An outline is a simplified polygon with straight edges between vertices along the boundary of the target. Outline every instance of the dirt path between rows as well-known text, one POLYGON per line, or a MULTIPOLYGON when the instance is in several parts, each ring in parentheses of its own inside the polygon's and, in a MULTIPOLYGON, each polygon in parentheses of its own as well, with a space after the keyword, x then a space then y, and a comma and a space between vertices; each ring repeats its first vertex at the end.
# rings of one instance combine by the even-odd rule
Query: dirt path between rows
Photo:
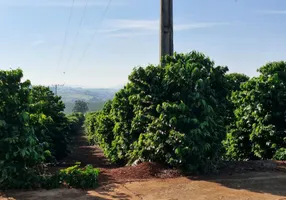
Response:
POLYGON ((66 167, 74 165, 77 162, 81 162, 81 166, 85 166, 88 164, 90 164, 98 168, 115 168, 116 166, 111 164, 108 160, 104 155, 102 150, 97 146, 93 146, 89 145, 89 143, 87 137, 83 135, 78 135, 73 138, 73 139, 70 145, 71 147, 71 154, 66 158, 59 163, 58 166, 62 167, 66 167))
POLYGON ((265 174, 254 173, 250 174, 246 174, 240 179, 226 179, 217 181, 191 180, 185 177, 166 179, 155 179, 137 182, 130 182, 118 184, 111 184, 103 186, 95 190, 85 191, 73 189, 59 189, 47 191, 37 191, 25 192, 9 193, 7 197, 0 200, 43 200, 41 199, 50 200, 58 199, 69 200, 73 199, 84 200, 110 200, 114 199, 125 200, 186 200, 190 199, 201 200, 280 200, 286 200, 286 178, 285 174, 265 174))
MULTIPOLYGON (((247 165, 248 170, 243 169, 239 171, 237 165, 235 170, 231 168, 231 173, 228 171, 216 176, 189 178, 191 177, 182 177, 180 174, 173 170, 163 168, 154 164, 144 163, 134 167, 119 167, 110 164, 103 154, 100 148, 96 146, 89 146, 85 137, 81 136, 77 136, 74 141, 72 154, 58 166, 50 169, 52 171, 64 167, 70 166, 77 162, 81 162, 83 166, 90 164, 101 169, 101 174, 99 178, 101 187, 95 190, 86 191, 73 189, 64 189, 29 191, 22 192, 18 191, 10 191, 0 196, 0 200, 52 200, 56 199, 67 200, 73 199, 84 200, 108 200, 112 199, 127 200, 131 199, 138 200, 186 200, 191 199, 208 200, 286 200, 286 173, 282 171, 272 170, 261 170, 266 168, 264 166, 258 170, 254 170, 252 166, 247 165)), ((285 167, 285 163, 283 163, 282 167, 285 167)))

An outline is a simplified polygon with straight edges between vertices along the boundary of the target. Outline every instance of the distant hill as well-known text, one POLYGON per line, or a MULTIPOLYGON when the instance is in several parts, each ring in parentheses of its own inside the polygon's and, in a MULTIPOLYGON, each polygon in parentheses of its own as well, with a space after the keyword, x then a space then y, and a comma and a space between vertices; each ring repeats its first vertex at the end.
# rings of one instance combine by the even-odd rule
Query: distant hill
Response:
POLYGON ((66 106, 65 112, 67 113, 71 113, 74 106, 74 102, 77 100, 84 100, 88 103, 89 111, 96 111, 102 109, 103 106, 106 101, 112 99, 117 91, 119 90, 118 88, 114 89, 89 88, 73 87, 59 87, 58 90, 58 95, 62 97, 62 99, 66 106))

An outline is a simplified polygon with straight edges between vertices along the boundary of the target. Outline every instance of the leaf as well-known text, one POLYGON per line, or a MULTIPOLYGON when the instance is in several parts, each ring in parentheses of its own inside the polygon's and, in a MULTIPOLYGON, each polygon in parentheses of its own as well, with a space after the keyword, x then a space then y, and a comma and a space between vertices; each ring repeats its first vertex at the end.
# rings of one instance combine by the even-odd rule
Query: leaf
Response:
POLYGON ((0 120, 0 127, 5 127, 6 125, 6 121, 4 120, 0 120))
POLYGON ((26 149, 21 149, 20 152, 21 156, 24 157, 25 157, 27 153, 26 149))
POLYGON ((24 122, 28 121, 29 119, 29 113, 27 112, 23 112, 22 111, 21 116, 24 122))

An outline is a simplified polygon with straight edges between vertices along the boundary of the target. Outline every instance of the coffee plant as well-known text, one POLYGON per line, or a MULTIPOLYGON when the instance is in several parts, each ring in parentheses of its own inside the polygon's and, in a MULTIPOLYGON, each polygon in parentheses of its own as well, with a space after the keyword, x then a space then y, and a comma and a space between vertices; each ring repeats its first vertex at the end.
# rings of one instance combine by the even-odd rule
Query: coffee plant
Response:
POLYGON ((282 148, 278 149, 275 153, 273 157, 275 160, 285 161, 286 159, 286 148, 282 148))
POLYGON ((0 189, 6 189, 27 188, 40 187, 42 183, 43 164, 46 162, 52 162, 64 158, 68 153, 68 144, 72 135, 80 129, 85 117, 81 114, 77 114, 67 117, 63 112, 65 107, 60 97, 54 95, 52 91, 48 88, 43 86, 32 86, 29 81, 22 81, 23 73, 20 69, 7 71, 0 70, 0 170, 0 189))
POLYGON ((38 165, 42 163, 45 159, 43 145, 44 147, 44 142, 38 140, 36 130, 32 125, 32 122, 30 116, 30 101, 29 97, 31 90, 31 85, 29 81, 21 81, 23 74, 19 68, 18 70, 4 71, 0 71, 0 170, 0 189, 35 187, 38 182, 38 176, 39 174, 38 165))
POLYGON ((51 151, 52 155, 55 159, 61 159, 65 157, 68 153, 67 146, 69 139, 70 130, 69 123, 68 119, 64 113, 65 104, 61 101, 61 97, 55 96, 53 92, 47 87, 41 86, 33 86, 31 90, 30 95, 31 105, 30 103, 31 111, 31 116, 33 120, 33 124, 36 128, 36 134, 39 141, 45 143, 45 147, 51 151))
POLYGON ((62 186, 69 187, 84 189, 93 189, 97 187, 98 185, 98 181, 99 169, 93 167, 92 165, 88 165, 83 168, 80 168, 80 163, 76 163, 76 165, 69 167, 65 169, 62 169, 54 174, 53 175, 44 177, 42 187, 47 189, 51 189, 58 188, 62 186))
POLYGON ((225 143, 227 150, 227 155, 228 159, 242 160, 247 159, 271 159, 278 150, 286 146, 286 136, 285 132, 286 126, 286 78, 285 74, 286 70, 286 62, 270 62, 258 70, 260 75, 249 80, 241 85, 241 90, 233 93, 231 98, 235 108, 235 122, 228 134, 225 143))
POLYGON ((241 90, 241 85, 249 80, 249 77, 243 74, 237 73, 229 73, 231 74, 226 74, 225 76, 227 80, 227 87, 228 91, 227 100, 228 105, 226 110, 227 116, 225 119, 226 121, 227 128, 228 130, 235 120, 235 116, 234 113, 235 107, 232 101, 231 100, 232 93, 241 90))
POLYGON ((86 123, 87 130, 90 136, 94 135, 95 141, 105 150, 105 154, 114 162, 124 163, 131 162, 139 158, 166 163, 168 165, 185 168, 192 171, 198 171, 205 172, 210 170, 215 166, 221 155, 222 146, 221 142, 225 137, 225 122, 224 118, 227 105, 227 99, 228 91, 226 86, 227 82, 225 75, 228 69, 225 67, 215 67, 214 62, 204 55, 197 52, 193 52, 186 54, 177 54, 163 58, 164 67, 150 65, 145 68, 140 67, 133 70, 129 78, 129 83, 115 95, 114 99, 106 105, 104 109, 96 114, 90 115, 86 123))
POLYGON ((68 120, 68 123, 70 127, 70 131, 69 134, 71 135, 75 135, 80 132, 79 131, 83 130, 83 126, 85 118, 84 114, 80 113, 72 113, 67 116, 68 120))

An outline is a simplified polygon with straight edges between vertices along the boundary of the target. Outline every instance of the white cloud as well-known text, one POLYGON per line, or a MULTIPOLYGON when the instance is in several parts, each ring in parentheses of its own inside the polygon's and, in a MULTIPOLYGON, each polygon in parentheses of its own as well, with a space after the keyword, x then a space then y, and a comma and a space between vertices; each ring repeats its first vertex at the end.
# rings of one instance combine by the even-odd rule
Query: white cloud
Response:
POLYGON ((228 23, 220 23, 222 22, 211 23, 205 22, 207 23, 198 23, 182 24, 174 25, 174 30, 177 31, 181 31, 193 29, 206 28, 210 28, 218 26, 222 26, 229 25, 228 23))
MULTIPOLYGON (((21 7, 70 7, 72 4, 72 0, 0 0, 0 6, 4 6, 21 7)), ((108 2, 108 0, 89 0, 89 4, 88 2, 89 7, 96 6, 106 6, 106 5, 108 2)), ((77 7, 81 7, 85 6, 85 0, 75 0, 75 2, 74 6, 77 7)), ((112 2, 112 5, 125 5, 125 0, 117 0, 112 2)))
POLYGON ((285 15, 286 14, 286 10, 262 10, 260 11, 257 12, 261 14, 272 15, 285 15))
POLYGON ((126 38, 134 36, 141 36, 152 35, 155 33, 153 32, 122 32, 120 33, 113 33, 106 35, 109 37, 115 37, 126 38))
POLYGON ((36 40, 32 42, 32 46, 38 46, 44 43, 44 40, 36 40))
POLYGON ((135 29, 140 30, 157 30, 159 25, 159 20, 125 20, 117 19, 115 20, 110 20, 107 24, 107 26, 110 26, 116 29, 125 30, 135 29))
MULTIPOLYGON (((103 29, 98 32, 104 34, 105 34, 110 37, 126 37, 144 35, 149 35, 156 34, 159 30, 159 20, 125 20, 118 19, 114 20, 108 20, 103 29)), ((228 25, 228 23, 213 22, 187 23, 175 23, 174 21, 174 31, 184 31, 193 29, 210 28, 218 26, 221 26, 228 25)))

